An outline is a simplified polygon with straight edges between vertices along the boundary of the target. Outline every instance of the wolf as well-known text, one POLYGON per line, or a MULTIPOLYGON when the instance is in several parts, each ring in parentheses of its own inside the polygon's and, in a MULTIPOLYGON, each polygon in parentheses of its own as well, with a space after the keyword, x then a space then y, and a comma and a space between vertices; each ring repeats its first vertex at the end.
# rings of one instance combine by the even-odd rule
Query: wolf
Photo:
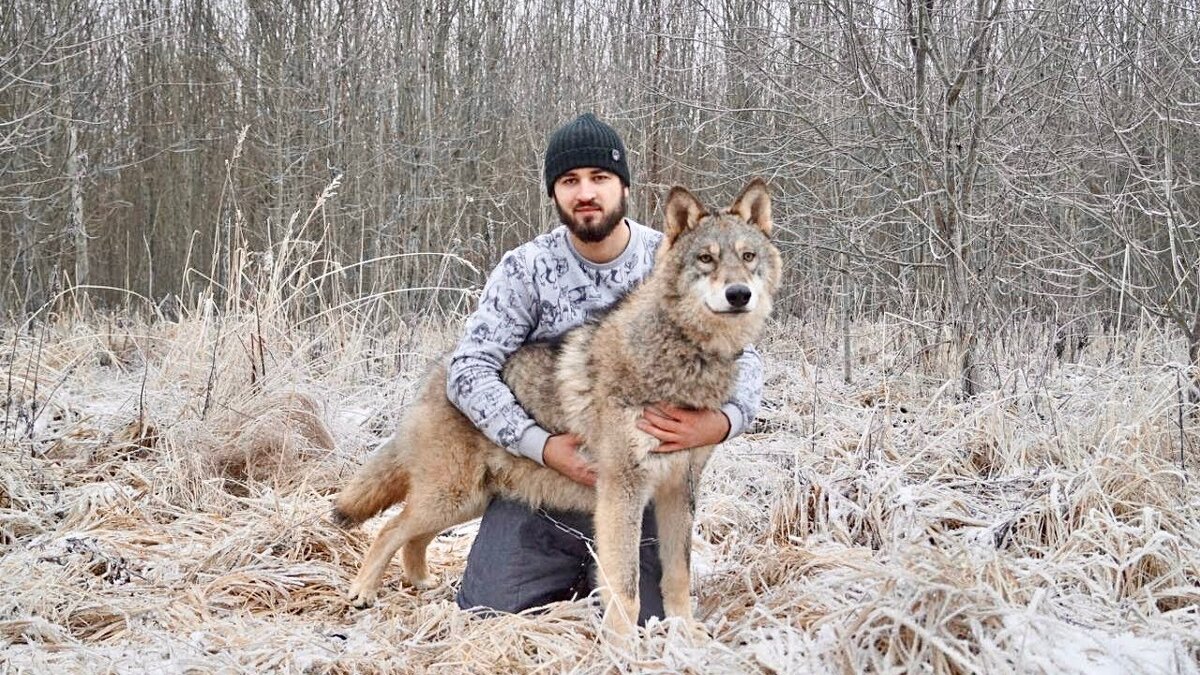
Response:
POLYGON ((644 407, 662 401, 693 409, 718 408, 732 395, 740 352, 760 335, 781 280, 781 257, 771 238, 771 197, 762 179, 751 180, 727 210, 710 211, 684 187, 673 187, 666 201, 664 235, 651 274, 611 309, 551 343, 530 343, 517 350, 503 366, 501 376, 530 415, 552 434, 570 432, 579 435, 598 476, 594 490, 492 443, 446 398, 446 363, 433 367, 417 398, 391 437, 383 443, 336 498, 331 518, 349 528, 404 500, 406 506, 380 530, 349 589, 348 600, 359 608, 372 605, 391 557, 400 549, 407 580, 418 589, 432 586, 426 562, 426 547, 440 531, 480 516, 494 495, 520 500, 532 506, 593 512, 604 627, 623 637, 632 631, 639 613, 639 546, 644 508, 652 498, 658 530, 664 608, 668 616, 680 616, 695 630, 690 593, 690 549, 695 507, 694 488, 714 447, 667 453, 651 452, 659 441, 635 426, 644 407))

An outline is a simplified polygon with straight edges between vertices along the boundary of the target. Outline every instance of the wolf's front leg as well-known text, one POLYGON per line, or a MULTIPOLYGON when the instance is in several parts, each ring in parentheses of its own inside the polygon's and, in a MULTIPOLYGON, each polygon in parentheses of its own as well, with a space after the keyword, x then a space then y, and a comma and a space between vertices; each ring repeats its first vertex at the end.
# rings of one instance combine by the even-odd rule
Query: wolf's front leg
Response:
POLYGON ((707 635, 702 626, 694 620, 690 591, 691 587, 690 567, 696 492, 700 476, 712 448, 700 448, 689 451, 687 461, 680 461, 681 466, 671 471, 655 493, 655 508, 662 573, 661 585, 665 610, 668 616, 683 618, 697 636, 707 635))
POLYGON ((595 516, 596 545, 599 565, 598 580, 605 609, 604 627, 621 636, 628 635, 636 624, 640 612, 639 583, 639 546, 642 529, 642 517, 646 502, 644 473, 635 460, 613 467, 600 467, 597 480, 597 498, 595 516))
POLYGON ((691 537, 694 518, 694 512, 685 475, 679 475, 660 485, 654 497, 662 575, 661 584, 664 606, 667 616, 680 617, 690 620, 693 616, 690 593, 690 571, 691 537))

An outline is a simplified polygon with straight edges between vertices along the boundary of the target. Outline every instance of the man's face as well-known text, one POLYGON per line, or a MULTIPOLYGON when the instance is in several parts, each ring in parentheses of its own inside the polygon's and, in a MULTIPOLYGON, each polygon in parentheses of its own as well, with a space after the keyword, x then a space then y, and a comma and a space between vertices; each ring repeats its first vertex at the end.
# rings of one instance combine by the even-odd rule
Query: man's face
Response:
POLYGON ((563 174, 554 182, 554 201, 562 221, 578 239, 590 243, 603 241, 625 217, 627 190, 615 173, 600 168, 577 168, 563 174))

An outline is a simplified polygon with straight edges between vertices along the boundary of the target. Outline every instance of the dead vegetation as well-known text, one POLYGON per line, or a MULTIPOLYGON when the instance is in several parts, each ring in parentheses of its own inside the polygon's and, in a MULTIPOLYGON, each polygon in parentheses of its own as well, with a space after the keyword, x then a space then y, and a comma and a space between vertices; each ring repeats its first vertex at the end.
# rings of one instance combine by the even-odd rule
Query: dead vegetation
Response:
POLYGON ((1118 336, 1092 336, 1073 364, 1058 361, 1050 338, 1035 352, 992 352, 999 387, 970 401, 958 400, 887 324, 856 325, 856 380, 842 383, 837 341, 818 324, 777 324, 764 346, 768 364, 767 400, 756 428, 715 455, 703 489, 696 538, 696 596, 711 642, 688 641, 671 621, 651 626, 631 652, 598 641, 596 608, 587 601, 562 604, 540 614, 479 621, 455 609, 453 597, 473 531, 470 525, 440 536, 431 547, 431 567, 443 583, 428 592, 407 588, 393 572, 375 609, 357 612, 341 599, 380 520, 347 534, 326 520, 331 495, 391 424, 429 360, 450 344, 457 325, 441 318, 412 326, 348 317, 300 324, 269 312, 186 314, 180 323, 62 318, 16 333, 6 330, 3 443, 0 468, 0 662, 19 671, 426 672, 626 671, 695 672, 1200 672, 1200 497, 1195 486, 1197 421, 1179 413, 1175 373, 1163 365, 1180 360, 1185 347, 1149 330, 1118 336))

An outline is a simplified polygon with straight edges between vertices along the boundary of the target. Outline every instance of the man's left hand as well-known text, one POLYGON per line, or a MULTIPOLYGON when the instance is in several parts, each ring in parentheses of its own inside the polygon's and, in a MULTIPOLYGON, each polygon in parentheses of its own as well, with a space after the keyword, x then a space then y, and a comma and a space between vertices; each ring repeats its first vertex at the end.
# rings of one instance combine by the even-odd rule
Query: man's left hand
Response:
POLYGON ((729 433, 731 425, 727 416, 719 410, 707 409, 696 410, 677 407, 667 403, 657 403, 643 409, 643 413, 637 422, 637 428, 660 440, 660 445, 653 449, 654 452, 672 452, 717 444, 725 440, 729 433))

